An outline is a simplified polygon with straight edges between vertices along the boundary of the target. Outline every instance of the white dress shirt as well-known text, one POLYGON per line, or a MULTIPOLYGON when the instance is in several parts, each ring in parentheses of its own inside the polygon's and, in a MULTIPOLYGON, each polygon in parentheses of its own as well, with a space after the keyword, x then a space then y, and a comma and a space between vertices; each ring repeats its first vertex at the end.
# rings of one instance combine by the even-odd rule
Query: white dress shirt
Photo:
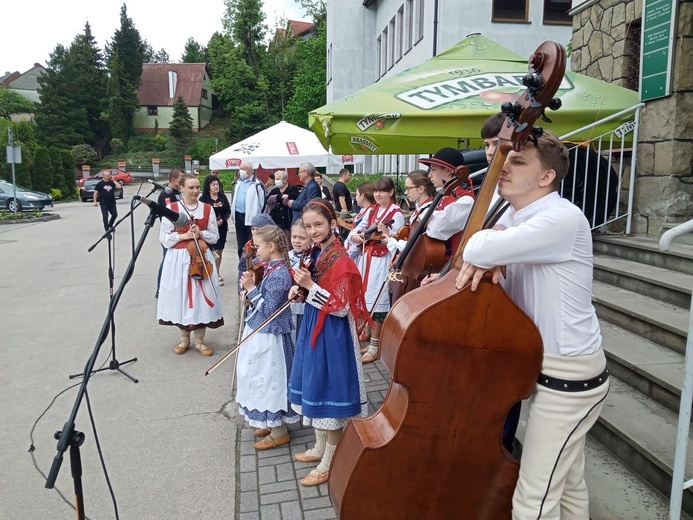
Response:
POLYGON ((593 262, 591 231, 587 220, 578 207, 554 192, 543 197, 517 212, 511 208, 504 214, 498 224, 508 228, 502 231, 483 230, 472 236, 465 248, 463 255, 464 261, 482 268, 507 265, 507 279, 502 282, 511 297, 529 316, 537 326, 543 339, 545 353, 560 356, 575 356, 591 354, 599 350, 601 343, 600 328, 592 302, 593 262))

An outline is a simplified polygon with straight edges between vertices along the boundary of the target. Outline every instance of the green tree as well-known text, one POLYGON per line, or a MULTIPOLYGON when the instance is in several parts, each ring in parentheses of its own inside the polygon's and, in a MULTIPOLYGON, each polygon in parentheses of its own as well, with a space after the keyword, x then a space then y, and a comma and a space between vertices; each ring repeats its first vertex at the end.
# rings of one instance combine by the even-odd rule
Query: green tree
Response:
POLYGON ((0 85, 0 118, 8 119, 9 120, 12 114, 32 113, 35 109, 35 104, 15 91, 0 85))
POLYGON ((36 108, 35 117, 39 139, 43 145, 67 148, 85 142, 85 136, 91 135, 87 114, 87 108, 81 104, 75 93, 80 88, 76 80, 80 76, 67 51, 62 45, 58 45, 50 56, 45 73, 38 79, 40 102, 36 108))
POLYGON ((137 92, 128 81, 124 72, 122 63, 119 58, 119 54, 117 52, 110 57, 109 64, 110 75, 106 93, 107 103, 106 112, 102 117, 108 122, 112 136, 125 142, 133 132, 133 121, 134 113, 138 106, 137 92))
MULTIPOLYGON (((270 118, 268 123, 272 124, 284 119, 285 108, 294 91, 294 77, 296 72, 297 64, 295 49, 295 44, 291 35, 288 31, 276 31, 275 36, 270 42, 268 46, 267 58, 265 62, 265 77, 272 79, 272 89, 273 95, 269 98, 270 110, 270 118)), ((281 25, 286 27, 289 23, 285 20, 281 20, 281 25)))
POLYGON ((75 180, 75 165, 73 156, 71 150, 61 150, 61 170, 64 177, 64 183, 66 187, 66 190, 63 194, 65 198, 71 198, 77 195, 77 190, 75 180))
POLYGON ((180 150, 184 149, 189 143, 193 135, 193 121, 183 97, 180 94, 173 106, 173 114, 169 126, 169 133, 173 139, 176 147, 180 150))
POLYGON ((229 139, 236 140, 241 139, 266 127, 270 119, 269 84, 264 73, 264 63, 266 56, 266 49, 263 43, 266 28, 263 22, 264 18, 259 0, 225 0, 226 12, 223 21, 226 34, 212 36, 208 45, 210 67, 212 74, 212 84, 223 108, 230 117, 231 123, 227 131, 229 139))
POLYGON ((61 193, 67 193, 68 187, 65 183, 65 178, 62 171, 62 161, 61 152, 57 147, 52 147, 48 149, 50 168, 52 176, 52 188, 60 189, 61 193))
POLYGON ((53 178, 48 148, 41 146, 37 146, 33 162, 33 170, 34 174, 33 179, 33 185, 35 190, 47 193, 50 193, 50 191, 53 186, 53 178))
POLYGON ((185 44, 184 51, 181 57, 181 63, 208 63, 209 59, 206 48, 197 42, 191 37, 189 37, 185 44))
POLYGON ((296 57, 298 64, 294 80, 294 93, 287 105, 285 112, 285 121, 306 128, 308 127, 308 112, 326 104, 326 23, 318 19, 317 28, 317 34, 307 40, 298 41, 296 45, 296 57))
MULTIPOLYGON (((21 164, 15 164, 15 180, 17 185, 29 189, 33 189, 31 178, 31 172, 29 158, 23 155, 21 164)), ((7 174, 6 178, 11 182, 12 180, 12 174, 11 165, 8 165, 7 174)))
POLYGON ((169 54, 163 48, 158 51, 154 51, 153 47, 145 39, 144 44, 145 48, 144 57, 144 63, 169 63, 170 59, 169 54))
POLYGON ((113 55, 117 54, 122 67, 122 72, 124 77, 130 85, 136 88, 139 84, 146 51, 146 42, 142 39, 131 18, 128 17, 126 4, 124 3, 121 8, 120 15, 120 28, 115 31, 112 41, 107 46, 107 52, 110 62, 113 55))
POLYGON ((107 80, 107 72, 102 53, 93 37, 89 23, 87 22, 83 33, 76 36, 68 50, 68 58, 72 69, 78 75, 71 79, 75 89, 70 93, 75 103, 85 108, 89 132, 83 135, 85 142, 93 146, 107 137, 107 127, 101 116, 105 108, 105 104, 107 80))

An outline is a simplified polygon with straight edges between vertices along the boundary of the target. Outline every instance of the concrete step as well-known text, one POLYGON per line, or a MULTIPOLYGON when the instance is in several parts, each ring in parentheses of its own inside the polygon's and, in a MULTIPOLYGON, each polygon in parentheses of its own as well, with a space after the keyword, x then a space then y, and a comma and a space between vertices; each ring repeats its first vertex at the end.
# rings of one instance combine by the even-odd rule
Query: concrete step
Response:
MULTIPOLYGON (((664 495, 651 486, 592 437, 588 435, 585 450, 585 476, 588 487, 590 500, 590 520, 669 520, 669 503, 668 494, 664 495)), ((692 520, 684 511, 681 516, 681 520, 692 520)))
POLYGON ((679 411, 681 391, 684 375, 684 356, 604 320, 600 320, 601 331, 603 340, 602 345, 606 354, 611 375, 621 380, 639 392, 675 413, 679 411))
POLYGON ((693 275, 693 246, 685 244, 674 243, 669 251, 663 252, 659 250, 658 240, 638 237, 628 237, 620 235, 605 235, 593 234, 593 250, 595 255, 600 254, 621 258, 693 275))
POLYGON ((593 289, 593 303, 600 319, 608 321, 618 326, 679 353, 684 354, 688 328, 689 310, 630 291, 594 280, 593 289))
MULTIPOLYGON (((668 497, 671 491, 671 486, 678 416, 630 387, 615 377, 610 379, 611 388, 600 417, 589 434, 658 491, 668 497)), ((693 492, 689 489, 684 492, 683 509, 689 515, 693 513, 693 492)), ((691 461, 693 453, 693 441, 689 440, 685 479, 690 478, 693 474, 693 465, 691 461)))
POLYGON ((690 309, 691 301, 691 290, 693 286, 693 275, 640 263, 626 259, 602 255, 595 255, 594 260, 594 279, 612 285, 648 296, 674 305, 683 308, 690 309))

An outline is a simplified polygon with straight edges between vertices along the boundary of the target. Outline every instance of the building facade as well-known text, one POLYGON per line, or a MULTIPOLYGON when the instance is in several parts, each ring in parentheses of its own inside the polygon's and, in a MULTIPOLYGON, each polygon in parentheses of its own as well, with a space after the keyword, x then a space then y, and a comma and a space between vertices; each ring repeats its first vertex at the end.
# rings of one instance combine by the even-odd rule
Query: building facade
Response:
MULTIPOLYGON (((647 101, 641 115, 637 147, 637 162, 634 191, 633 233, 658 236, 667 224, 677 223, 693 218, 693 68, 690 63, 693 52, 693 2, 681 0, 673 3, 676 17, 673 60, 670 65, 671 79, 671 95, 647 101)), ((572 70, 609 82, 613 82, 636 91, 640 88, 642 42, 643 0, 574 0, 571 14, 573 18, 572 59, 572 70)), ((658 3, 673 5, 670 0, 658 3)))
MULTIPOLYGON (((347 1, 327 0, 327 103, 333 101, 389 76, 394 75, 429 59, 473 33, 479 33, 528 58, 543 41, 552 40, 567 45, 571 37, 571 19, 568 13, 570 6, 569 0, 491 0, 483 2, 468 0, 353 0, 347 1)), ((376 173, 406 172, 418 167, 418 156, 404 155, 400 156, 372 156, 365 166, 365 171, 376 173)))
POLYGON ((216 96, 211 84, 211 78, 204 63, 151 63, 144 65, 138 93, 139 108, 134 113, 133 124, 136 132, 142 132, 153 131, 156 126, 163 131, 168 130, 170 122, 173 116, 173 106, 179 95, 182 95, 193 121, 193 131, 197 132, 210 122, 216 103, 216 96))

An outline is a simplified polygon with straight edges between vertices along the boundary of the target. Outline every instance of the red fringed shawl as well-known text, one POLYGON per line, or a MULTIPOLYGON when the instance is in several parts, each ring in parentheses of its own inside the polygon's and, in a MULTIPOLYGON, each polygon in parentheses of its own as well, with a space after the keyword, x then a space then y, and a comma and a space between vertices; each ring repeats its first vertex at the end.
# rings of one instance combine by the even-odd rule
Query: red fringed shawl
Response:
POLYGON ((330 292, 330 297, 319 313, 311 338, 311 343, 313 347, 322 329, 326 315, 341 310, 348 304, 356 322, 358 331, 365 323, 373 324, 365 301, 361 275, 353 261, 347 254, 343 246, 336 240, 321 253, 316 264, 316 278, 319 285, 330 292))

